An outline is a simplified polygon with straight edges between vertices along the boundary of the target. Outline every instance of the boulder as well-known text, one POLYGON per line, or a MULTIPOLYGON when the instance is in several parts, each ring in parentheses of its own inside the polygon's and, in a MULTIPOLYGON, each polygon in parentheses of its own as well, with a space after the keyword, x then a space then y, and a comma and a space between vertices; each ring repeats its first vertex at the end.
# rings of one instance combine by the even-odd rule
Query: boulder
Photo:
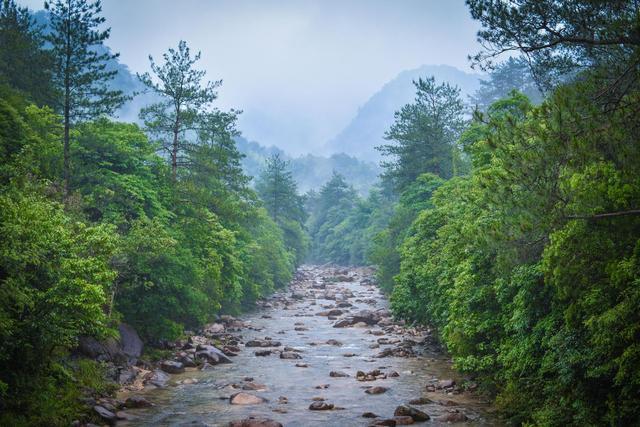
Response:
POLYGON ((315 401, 309 406, 309 410, 319 411, 320 410, 329 410, 334 409, 334 404, 329 403, 321 401, 315 401))
POLYGON ((425 397, 421 397, 419 398, 413 399, 409 401, 409 404, 416 405, 424 405, 429 404, 434 402, 430 399, 425 397))
POLYGON ((115 424, 117 417, 115 413, 103 407, 104 406, 94 405, 93 409, 102 419, 110 424, 115 424))
POLYGON ((128 408, 142 408, 149 407, 153 406, 153 404, 145 398, 141 396, 131 396, 126 399, 124 403, 124 406, 128 408))
POLYGON ((250 340, 245 343, 245 347, 278 347, 282 345, 279 341, 271 340, 260 340, 254 339, 256 340, 250 340))
POLYGON ((339 371, 331 371, 329 374, 330 377, 336 377, 334 378, 343 377, 349 377, 349 375, 347 373, 339 371))
POLYGON ((407 416, 411 417, 415 421, 427 421, 430 419, 429 415, 424 412, 410 406, 406 405, 401 405, 396 408, 394 412, 394 416, 407 416))
POLYGON ((161 362, 160 368, 164 371, 171 374, 177 374, 185 372, 185 370, 184 366, 181 362, 173 361, 167 361, 169 360, 161 362))
POLYGON ((280 358, 283 359, 302 359, 302 358, 297 352, 287 351, 289 352, 284 352, 280 353, 280 358))
POLYGON ((267 399, 248 393, 244 392, 240 392, 235 394, 230 397, 230 403, 234 405, 255 405, 265 403, 267 399))
POLYGON ((142 355, 143 347, 143 343, 139 336, 133 327, 124 323, 120 323, 118 329, 120 336, 119 342, 122 353, 128 357, 130 363, 134 363, 142 355))
POLYGON ((164 387, 168 381, 169 379, 169 375, 163 371, 158 369, 150 373, 150 374, 146 382, 151 384, 157 387, 164 387))
POLYGON ((415 423, 415 422, 412 417, 408 416, 395 416, 394 419, 396 422, 396 426, 401 425, 410 425, 415 423))
POLYGON ((365 390, 365 393, 372 395, 382 394, 386 392, 388 389, 388 388, 380 386, 375 386, 365 390))
POLYGON ((206 345, 198 344, 196 348, 197 349, 196 356, 199 358, 205 358, 210 364, 227 363, 232 363, 231 359, 225 355, 222 351, 211 345, 206 345))

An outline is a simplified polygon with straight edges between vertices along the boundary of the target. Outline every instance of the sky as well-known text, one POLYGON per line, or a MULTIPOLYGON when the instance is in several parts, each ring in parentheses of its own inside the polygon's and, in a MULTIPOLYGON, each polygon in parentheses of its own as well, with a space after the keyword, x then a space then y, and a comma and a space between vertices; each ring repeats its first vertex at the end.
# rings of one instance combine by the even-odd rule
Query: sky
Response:
MULTIPOLYGON (((224 81, 219 93, 219 107, 225 109, 234 108, 244 110, 238 124, 245 137, 265 145, 277 145, 294 155, 317 151, 347 125, 367 99, 403 70, 413 69, 425 64, 448 64, 463 70, 471 69, 466 56, 477 51, 476 32, 480 26, 471 19, 464 0, 103 0, 103 13, 111 30, 111 38, 106 42, 135 73, 149 70, 148 54, 157 59, 170 47, 176 47, 179 40, 186 40, 193 52, 199 50, 203 53, 199 66, 207 71, 207 79, 224 81)), ((41 0, 23 0, 18 2, 35 10, 42 9, 41 0)))

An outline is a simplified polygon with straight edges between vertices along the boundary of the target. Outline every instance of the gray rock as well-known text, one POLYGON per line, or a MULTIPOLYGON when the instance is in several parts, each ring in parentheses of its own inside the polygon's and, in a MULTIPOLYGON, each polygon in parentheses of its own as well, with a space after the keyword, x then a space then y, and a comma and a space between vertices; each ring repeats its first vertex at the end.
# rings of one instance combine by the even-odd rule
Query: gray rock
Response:
POLYGON ((111 424, 113 424, 116 422, 117 418, 116 414, 113 412, 101 406, 97 405, 93 407, 93 409, 101 418, 111 424))
POLYGON ((160 366, 162 370, 168 373, 173 374, 177 374, 185 372, 185 368, 181 362, 173 361, 163 361, 160 366))

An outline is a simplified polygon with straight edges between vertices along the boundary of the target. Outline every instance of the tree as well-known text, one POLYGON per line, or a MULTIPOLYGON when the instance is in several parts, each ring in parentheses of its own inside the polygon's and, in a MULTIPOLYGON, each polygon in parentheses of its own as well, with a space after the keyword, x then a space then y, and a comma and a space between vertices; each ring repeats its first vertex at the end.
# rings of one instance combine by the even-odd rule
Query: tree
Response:
POLYGON ((467 0, 473 18, 481 22, 482 28, 477 35, 485 49, 472 57, 476 63, 486 68, 492 68, 494 59, 507 52, 519 52, 524 54, 532 68, 538 84, 548 89, 567 77, 586 69, 599 68, 611 94, 618 98, 632 87, 637 87, 637 76, 640 65, 637 59, 640 37, 638 18, 640 6, 637 2, 625 0, 579 0, 570 2, 555 0, 518 0, 506 2, 499 0, 467 0))
POLYGON ((202 114, 211 107, 212 102, 217 98, 216 88, 220 86, 223 81, 207 82, 203 87, 202 80, 207 72, 194 69, 194 64, 202 57, 199 51, 193 58, 185 41, 180 41, 177 49, 170 48, 167 53, 163 54, 164 63, 160 65, 155 63, 153 57, 149 56, 150 65, 154 78, 148 72, 137 76, 145 86, 163 99, 141 110, 140 117, 144 122, 149 134, 158 139, 161 148, 169 153, 173 177, 176 181, 178 167, 184 164, 184 155, 190 145, 187 132, 198 132, 202 114))
POLYGON ((524 58, 520 57, 516 58, 510 57, 507 60, 497 65, 489 74, 489 78, 480 80, 480 87, 472 97, 471 95, 471 101, 479 110, 484 111, 492 104, 497 101, 508 96, 514 90, 518 91, 524 94, 534 103, 540 103, 542 100, 542 94, 538 89, 532 76, 530 66, 524 58))
POLYGON ((24 94, 32 101, 41 106, 52 103, 55 99, 52 81, 52 58, 49 51, 44 49, 44 39, 41 29, 35 23, 28 9, 19 7, 14 0, 1 0, 0 5, 0 50, 0 82, 5 83, 24 94))
POLYGON ((63 143, 64 147, 64 172, 65 194, 70 190, 71 169, 69 148, 71 127, 78 121, 111 114, 128 99, 121 91, 110 89, 108 84, 118 72, 107 68, 107 62, 119 56, 100 49, 110 34, 110 27, 104 30, 98 29, 106 20, 101 15, 101 4, 100 0, 90 3, 86 0, 55 0, 51 3, 45 2, 45 7, 50 13, 51 32, 45 38, 51 45, 51 49, 54 59, 54 85, 61 95, 60 110, 62 111, 64 127, 63 143))
POLYGON ((269 214, 276 223, 280 224, 286 219, 294 220, 302 223, 305 219, 304 204, 304 200, 297 192, 297 183, 293 178, 292 173, 289 169, 289 162, 282 160, 279 154, 276 153, 266 160, 266 165, 256 183, 256 189, 266 208, 269 214))
POLYGON ((266 165, 256 183, 256 190, 270 216, 283 232, 286 248, 295 253, 297 263, 301 263, 306 255, 308 244, 308 237, 303 225, 307 217, 304 208, 304 197, 298 194, 296 183, 289 168, 289 162, 282 160, 277 153, 266 160, 266 165))
POLYGON ((446 179, 453 175, 453 151, 463 125, 463 103, 460 97, 460 90, 446 83, 438 85, 432 77, 414 82, 417 91, 414 103, 405 105, 401 110, 395 113, 395 122, 384 137, 392 143, 376 147, 387 159, 381 163, 384 170, 382 178, 398 192, 402 191, 423 173, 430 172, 446 179))

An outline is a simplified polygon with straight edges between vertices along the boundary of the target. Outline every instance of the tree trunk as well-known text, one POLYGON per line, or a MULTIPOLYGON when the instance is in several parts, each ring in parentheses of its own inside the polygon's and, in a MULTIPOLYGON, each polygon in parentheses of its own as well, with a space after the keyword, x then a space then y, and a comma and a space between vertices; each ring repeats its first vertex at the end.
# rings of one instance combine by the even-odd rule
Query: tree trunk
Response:
MULTIPOLYGON (((171 152, 171 156, 172 176, 174 183, 177 179, 177 163, 178 149, 179 141, 178 143, 179 127, 179 120, 180 119, 176 118, 173 131, 173 140, 171 152)), ((177 115, 179 117, 179 111, 177 115)))
POLYGON ((63 149, 63 171, 64 181, 63 198, 66 200, 70 192, 70 148, 70 91, 69 86, 67 83, 65 89, 64 112, 64 126, 63 149))

